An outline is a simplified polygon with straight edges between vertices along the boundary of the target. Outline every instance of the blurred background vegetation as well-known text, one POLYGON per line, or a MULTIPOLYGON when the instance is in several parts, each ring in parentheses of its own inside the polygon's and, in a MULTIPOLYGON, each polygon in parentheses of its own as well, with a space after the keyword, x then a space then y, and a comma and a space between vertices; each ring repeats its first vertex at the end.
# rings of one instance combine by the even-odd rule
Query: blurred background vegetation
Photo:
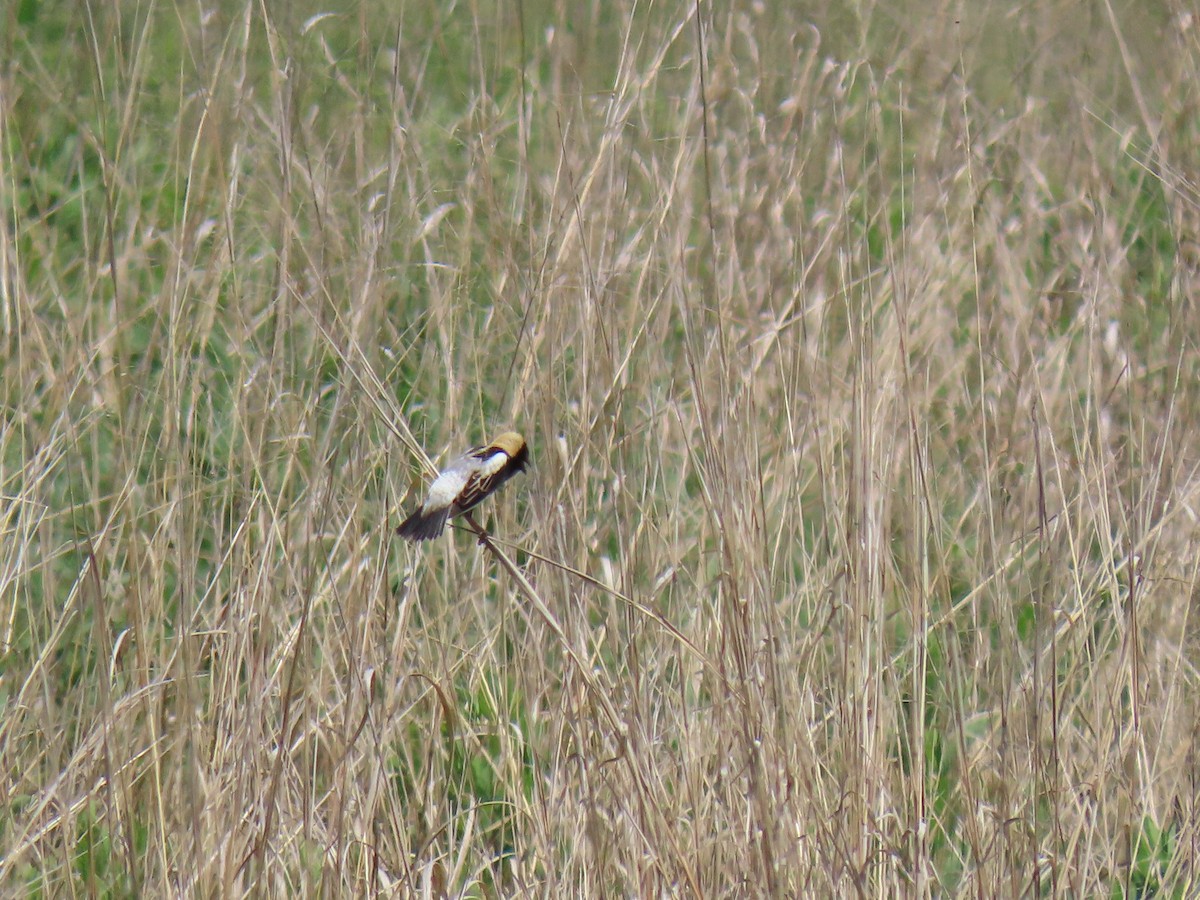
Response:
POLYGON ((52 4, 15 0, 0 11, 0 790, 0 893, 36 896, 514 896, 1192 896, 1197 878, 1197 499, 1200 21, 1186 3, 540 3, 52 4), (512 426, 528 436, 536 466, 485 508, 492 548, 459 533, 417 549, 391 534, 435 461, 512 426))

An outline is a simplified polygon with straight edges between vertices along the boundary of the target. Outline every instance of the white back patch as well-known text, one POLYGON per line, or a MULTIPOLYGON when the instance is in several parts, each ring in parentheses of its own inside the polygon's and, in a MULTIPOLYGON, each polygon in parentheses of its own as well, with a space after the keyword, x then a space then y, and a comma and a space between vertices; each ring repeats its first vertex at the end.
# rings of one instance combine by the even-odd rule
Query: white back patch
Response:
POLYGON ((470 471, 461 467, 452 467, 439 475, 430 486, 428 498, 424 506, 425 510, 450 506, 466 485, 470 471))
POLYGON ((483 477, 489 477, 500 471, 507 462, 509 458, 505 452, 501 451, 497 451, 481 462, 479 469, 479 474, 483 477))

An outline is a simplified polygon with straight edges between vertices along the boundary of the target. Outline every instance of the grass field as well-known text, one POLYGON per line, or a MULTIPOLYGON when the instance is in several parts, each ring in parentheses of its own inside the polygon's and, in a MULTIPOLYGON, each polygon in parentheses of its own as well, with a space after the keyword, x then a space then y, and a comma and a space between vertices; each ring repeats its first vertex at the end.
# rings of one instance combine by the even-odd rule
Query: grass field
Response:
POLYGON ((0 19, 0 896, 1191 897, 1200 889, 1200 523, 1200 19, 1179 2, 907 3, 362 2, 334 12, 318 4, 13 3, 0 19), (416 548, 393 535, 436 464, 510 426, 527 435, 535 465, 478 512, 491 544, 463 530, 416 548))

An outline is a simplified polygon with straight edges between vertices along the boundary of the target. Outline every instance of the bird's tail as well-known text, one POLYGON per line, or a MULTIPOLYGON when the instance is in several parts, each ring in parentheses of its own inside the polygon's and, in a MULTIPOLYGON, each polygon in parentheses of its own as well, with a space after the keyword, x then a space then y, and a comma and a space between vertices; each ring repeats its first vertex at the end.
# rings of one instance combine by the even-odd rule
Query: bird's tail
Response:
POLYGON ((397 534, 411 541, 422 541, 437 538, 442 534, 449 514, 448 506, 426 512, 420 507, 397 528, 397 534))

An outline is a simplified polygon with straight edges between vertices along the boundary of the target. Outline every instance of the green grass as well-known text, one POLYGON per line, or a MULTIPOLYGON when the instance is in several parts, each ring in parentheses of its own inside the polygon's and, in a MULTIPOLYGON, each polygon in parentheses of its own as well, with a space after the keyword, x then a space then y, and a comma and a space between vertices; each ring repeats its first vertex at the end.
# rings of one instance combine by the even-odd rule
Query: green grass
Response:
POLYGON ((0 17, 0 790, 0 895, 405 896, 1190 896, 1195 890, 1196 593, 1197 239, 1195 25, 1165 4, 1109 11, 1056 2, 1011 12, 942 6, 718 6, 697 6, 583 2, 552 6, 358 3, 343 11, 224 3, 210 9, 12 4, 0 17), (496 544, 458 533, 416 549, 392 532, 434 462, 511 426, 528 436, 535 466, 479 512, 496 544))

